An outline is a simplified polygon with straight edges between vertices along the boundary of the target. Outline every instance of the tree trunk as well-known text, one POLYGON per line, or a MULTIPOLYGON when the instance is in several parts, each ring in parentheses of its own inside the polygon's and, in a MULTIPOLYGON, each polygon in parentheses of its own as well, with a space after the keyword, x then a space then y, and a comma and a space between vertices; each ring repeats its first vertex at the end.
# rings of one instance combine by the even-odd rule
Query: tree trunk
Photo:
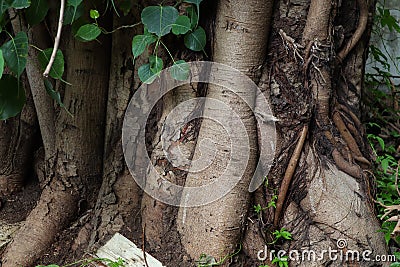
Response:
MULTIPOLYGON (((182 244, 192 259, 198 259, 203 253, 218 259, 233 252, 239 243, 242 234, 250 199, 248 188, 257 165, 257 128, 253 110, 257 94, 249 88, 240 88, 235 95, 229 90, 210 84, 206 97, 221 101, 230 108, 239 118, 241 125, 233 124, 231 113, 222 106, 216 107, 214 103, 206 99, 203 118, 213 118, 214 121, 207 119, 203 120, 200 130, 194 157, 200 158, 201 154, 214 155, 213 162, 204 170, 196 173, 189 171, 185 186, 199 186, 214 182, 218 176, 234 177, 238 171, 238 166, 229 166, 231 162, 247 160, 242 155, 248 155, 246 170, 238 184, 226 195, 217 201, 203 206, 187 208, 186 199, 182 199, 178 217, 178 229, 182 238, 182 244), (247 136, 248 145, 237 143, 237 136, 247 136), (226 133, 219 123, 225 127, 226 120, 235 131, 226 133), (237 133, 237 129, 242 129, 244 125, 245 132, 237 133), (235 147, 235 154, 231 146, 231 141, 235 147), (207 143, 203 140, 213 140, 207 143), (249 107, 246 103, 253 105, 249 107)), ((246 74, 256 81, 260 78, 260 72, 258 71, 264 62, 266 54, 265 46, 269 25, 267 24, 272 2, 254 1, 241 2, 219 1, 215 29, 213 57, 214 61, 232 66, 246 74)))
POLYGON ((54 239, 55 235, 69 223, 79 210, 85 208, 85 203, 93 203, 96 192, 96 188, 101 175, 104 128, 105 102, 107 92, 109 57, 97 57, 96 55, 107 55, 109 46, 107 38, 101 38, 101 44, 96 42, 84 43, 72 39, 65 33, 65 50, 71 52, 66 54, 66 64, 67 68, 65 79, 71 82, 72 86, 66 88, 63 102, 72 116, 61 109, 56 124, 56 156, 52 170, 47 173, 46 184, 38 204, 29 215, 23 227, 19 230, 14 239, 9 245, 3 256, 3 266, 29 265, 40 255, 44 252, 54 239))
MULTIPOLYGON (((221 0, 216 4, 203 0, 200 24, 205 28, 212 48, 206 50, 215 62, 226 64, 245 74, 257 84, 264 95, 257 95, 257 89, 227 74, 225 80, 236 84, 235 91, 210 83, 207 89, 200 83, 186 84, 168 93, 152 107, 150 100, 164 90, 158 80, 137 90, 141 84, 137 75, 138 67, 147 62, 148 52, 133 61, 131 47, 133 35, 143 32, 141 27, 113 32, 112 43, 106 35, 97 42, 82 43, 75 40, 67 29, 63 33, 63 49, 67 66, 65 78, 73 86, 60 86, 64 103, 73 116, 58 108, 43 93, 41 74, 36 63, 26 67, 44 143, 46 171, 41 198, 3 255, 2 267, 27 266, 42 254, 60 231, 82 212, 93 207, 92 218, 80 230, 72 245, 72 250, 93 252, 116 232, 120 232, 162 261, 165 266, 192 266, 199 257, 209 256, 208 260, 223 261, 222 265, 243 266, 270 264, 272 259, 260 262, 259 253, 267 243, 269 250, 276 249, 323 252, 330 249, 373 252, 370 256, 385 255, 387 249, 375 215, 371 192, 372 182, 366 174, 370 158, 360 118, 360 104, 367 47, 371 26, 368 16, 375 8, 372 0, 343 1, 321 0, 232 1, 221 0), (199 96, 206 96, 201 120, 177 119, 173 113, 179 105, 199 96), (273 143, 275 132, 265 137, 259 126, 275 118, 265 118, 260 110, 267 109, 262 97, 269 99, 276 121, 277 144, 273 143), (176 207, 153 196, 151 189, 168 197, 177 193, 164 186, 163 180, 187 187, 176 195, 176 207), (283 228, 291 232, 293 241, 274 243, 273 231, 283 228), (212 189, 199 197, 203 202, 199 203, 189 188, 213 185, 212 189), (277 196, 276 208, 271 207, 255 214, 250 207, 259 204, 264 208, 277 196), (228 192, 223 192, 225 183, 220 177, 227 177, 229 181, 240 181, 228 192), (137 122, 135 113, 150 114, 145 123, 137 122), (269 181, 252 194, 258 181, 265 175, 269 181), (241 255, 233 260, 225 260, 240 247, 244 248, 241 255), (138 102, 134 110, 126 110, 133 95, 138 102), (146 129, 145 140, 139 140, 137 134, 146 129), (269 172, 271 157, 271 150, 275 152, 274 164, 269 172), (216 6, 216 18, 210 10, 216 6), (159 188, 150 188, 155 181, 159 188)), ((29 162, 28 151, 31 143, 22 138, 18 142, 10 136, 19 129, 31 130, 34 120, 23 112, 20 117, 0 125, 0 192, 3 169, 10 167, 10 157, 16 150, 3 144, 15 144, 23 160, 14 165, 25 171, 29 162)), ((129 16, 113 16, 113 28, 140 21, 141 7, 150 4, 144 1, 137 1, 129 16)), ((320 261, 290 261, 291 266, 343 266, 352 262, 331 259, 326 257, 320 261)), ((187 60, 208 57, 184 52, 182 47, 174 43, 177 39, 167 37, 164 42, 174 47, 171 53, 187 60)), ((44 38, 43 27, 30 30, 29 39, 44 38)), ((188 103, 183 113, 194 114, 200 107, 188 103)), ((159 54, 167 65, 166 52, 160 49, 159 54)), ((358 266, 372 266, 375 262, 358 262, 358 266)), ((108 29, 107 17, 98 24, 108 29)), ((9 191, 10 182, 6 182, 3 191, 9 191)), ((31 48, 29 54, 36 56, 31 48)))
MULTIPOLYGON (((337 2, 327 1, 311 1, 310 7, 306 1, 297 1, 296 5, 279 1, 276 6, 270 50, 274 51, 268 61, 269 82, 267 89, 274 112, 279 120, 277 127, 279 140, 275 165, 268 176, 274 185, 284 184, 282 177, 288 167, 289 160, 295 152, 295 146, 299 141, 300 132, 307 125, 310 129, 287 195, 279 194, 275 213, 266 212, 265 217, 274 219, 275 228, 285 227, 293 234, 293 241, 284 246, 284 250, 312 250, 318 253, 329 248, 342 250, 372 251, 372 255, 385 255, 386 249, 382 235, 378 231, 380 226, 374 214, 373 202, 370 196, 370 181, 361 169, 367 167, 365 157, 369 157, 364 143, 355 143, 355 149, 353 140, 365 140, 358 117, 361 87, 363 80, 363 67, 369 33, 365 33, 361 41, 354 39, 355 29, 363 23, 363 6, 366 2, 347 3, 337 6, 337 2), (345 26, 346 34, 345 43, 336 42, 341 36, 333 36, 333 27, 345 26), (346 48, 350 55, 335 60, 334 48, 343 57, 342 51, 346 48), (358 130, 348 135, 349 130, 340 128, 345 115, 347 127, 358 130), (348 50, 346 42, 360 43, 353 49, 348 50), (347 242, 347 247, 338 247, 338 242, 343 239, 347 242), (295 24, 288 23, 302 17, 307 19, 295 24), (352 24, 343 24, 344 18, 351 18, 352 24), (283 212, 278 212, 281 207, 283 212)), ((318 266, 330 264, 330 266, 343 266, 345 261, 333 261, 326 256, 322 261, 293 262, 293 266, 318 266)), ((360 266, 370 266, 374 263, 362 262, 360 266)), ((369 3, 370 10, 373 10, 373 3, 369 3)))

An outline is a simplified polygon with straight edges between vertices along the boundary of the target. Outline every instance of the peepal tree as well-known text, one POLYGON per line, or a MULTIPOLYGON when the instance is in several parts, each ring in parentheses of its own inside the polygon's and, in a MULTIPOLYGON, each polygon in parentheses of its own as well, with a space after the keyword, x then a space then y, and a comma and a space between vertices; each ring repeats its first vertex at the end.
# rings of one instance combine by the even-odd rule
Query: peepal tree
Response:
MULTIPOLYGON (((386 255, 387 250, 374 209, 370 188, 372 181, 365 170, 369 170, 371 157, 360 121, 360 99, 363 92, 363 76, 375 2, 370 0, 345 1, 331 0, 262 0, 108 1, 66 1, 64 10, 59 4, 38 0, 26 1, 2 1, 0 7, 2 33, 0 61, 5 58, 0 91, 0 117, 8 121, 0 123, 0 192, 4 197, 21 188, 23 180, 32 176, 25 171, 36 148, 30 146, 36 131, 40 131, 43 147, 41 160, 37 162, 42 193, 38 203, 2 254, 2 267, 30 266, 51 248, 57 234, 77 220, 79 228, 73 236, 74 241, 64 249, 79 258, 84 250, 92 252, 117 232, 121 232, 138 244, 147 243, 143 247, 167 266, 194 266, 196 260, 203 264, 221 263, 226 267, 231 261, 233 266, 271 264, 257 259, 257 252, 273 241, 271 232, 284 227, 292 234, 292 240, 284 243, 282 248, 321 251, 335 246, 338 239, 346 239, 348 250, 371 250, 373 255, 386 255), (153 181, 161 178, 178 185, 197 186, 213 182, 229 166, 231 159, 243 155, 230 155, 229 147, 236 134, 227 135, 219 124, 210 119, 188 121, 184 127, 163 127, 170 113, 182 102, 198 97, 207 97, 204 106, 188 106, 192 111, 203 110, 206 116, 217 118, 224 112, 206 101, 212 99, 227 103, 243 124, 248 140, 248 146, 241 149, 250 151, 241 180, 231 191, 220 199, 202 206, 186 207, 182 198, 180 207, 166 204, 144 193, 134 180, 153 181), (264 173, 255 173, 262 148, 259 127, 264 121, 252 111, 264 108, 258 101, 257 92, 246 87, 239 88, 236 94, 217 85, 200 83, 186 83, 165 95, 153 108, 146 100, 161 89, 159 74, 163 68, 173 66, 169 73, 177 82, 191 79, 187 61, 212 61, 233 67, 253 80, 270 103, 277 136, 275 155, 269 155, 272 166, 264 166, 264 173), (136 149, 129 152, 129 168, 144 169, 146 177, 133 177, 124 159, 122 131, 125 113, 131 98, 142 84, 140 110, 151 113, 146 124, 135 125, 137 131, 146 130, 146 142, 136 144, 136 149), (168 154, 176 147, 190 160, 216 151, 211 165, 199 172, 194 172, 190 165, 181 168, 172 163, 168 154), (268 177, 268 181, 251 194, 248 189, 253 175, 268 177), (265 209, 255 218, 252 213, 253 205, 267 206, 273 195, 277 195, 276 207, 265 209), (54 49, 54 37, 58 35, 60 8, 64 13, 60 47, 54 49), (14 160, 18 154, 18 172, 12 177, 2 166, 14 160), (18 104, 25 102, 13 90, 25 92, 27 100, 19 116, 18 104), (47 78, 42 75, 53 54, 54 60, 47 78), (24 56, 9 49, 16 44, 19 49, 27 49, 24 56), (25 129, 23 135, 9 135, 19 129, 25 129), (16 40, 23 35, 27 37, 19 46, 16 40)), ((325 259, 319 262, 290 263, 294 266, 343 266, 344 262, 325 259)), ((238 170, 231 169, 228 173, 234 178, 238 170)), ((372 266, 373 262, 362 262, 359 266, 372 266)), ((167 189, 160 187, 161 193, 170 194, 167 189)), ((131 140, 137 138, 133 132, 131 140)))

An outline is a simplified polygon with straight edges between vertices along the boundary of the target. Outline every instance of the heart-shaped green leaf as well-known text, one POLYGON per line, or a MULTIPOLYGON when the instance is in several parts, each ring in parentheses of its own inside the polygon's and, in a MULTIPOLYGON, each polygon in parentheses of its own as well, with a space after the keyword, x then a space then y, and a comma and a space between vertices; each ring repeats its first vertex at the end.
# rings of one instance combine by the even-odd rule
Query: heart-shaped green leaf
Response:
POLYGON ((75 36, 78 39, 84 42, 86 42, 94 40, 101 34, 101 30, 97 25, 93 24, 85 24, 79 28, 75 36))
POLYGON ((184 15, 180 15, 172 26, 172 30, 173 34, 178 35, 187 33, 191 28, 191 23, 189 17, 184 15))
POLYGON ((198 23, 198 18, 199 20, 198 15, 196 9, 192 6, 191 6, 186 9, 187 16, 189 17, 191 25, 191 29, 197 28, 196 27, 198 23))
POLYGON ((178 60, 180 61, 176 61, 172 67, 169 70, 171 77, 179 81, 184 81, 188 79, 189 77, 190 71, 190 67, 188 63, 183 60, 178 60))
POLYGON ((3 74, 4 68, 4 59, 3 54, 1 49, 0 51, 0 79, 1 79, 3 74))
POLYGON ((80 5, 83 1, 84 0, 68 0, 67 3, 69 6, 73 6, 76 7, 80 5))
POLYGON ((156 79, 157 75, 158 74, 154 74, 150 69, 150 64, 144 64, 138 68, 138 74, 139 78, 143 83, 150 84, 156 79))
POLYGON ((193 25, 192 23, 193 28, 192 26, 192 30, 193 29, 197 26, 199 14, 200 14, 200 10, 199 6, 202 1, 203 0, 184 0, 184 2, 189 3, 196 5, 197 13, 196 12, 197 18, 196 22, 193 27, 193 25))
POLYGON ((90 12, 90 16, 92 19, 96 19, 100 17, 100 15, 98 11, 93 9, 91 9, 90 12))
POLYGON ((26 8, 30 6, 31 2, 30 0, 14 0, 11 5, 13 8, 20 9, 26 8))
POLYGON ((84 7, 83 5, 79 5, 79 6, 75 8, 74 6, 67 6, 65 10, 64 15, 63 24, 66 25, 71 24, 78 19, 84 14, 84 7))
POLYGON ((189 33, 185 35, 184 42, 186 47, 194 51, 202 51, 204 48, 206 44, 206 34, 203 28, 199 26, 194 32, 189 33))
POLYGON ((44 20, 46 16, 49 9, 49 5, 47 0, 32 0, 30 7, 27 9, 25 15, 28 23, 32 26, 37 24, 44 20))
POLYGON ((163 63, 162 59, 156 56, 152 55, 151 54, 149 58, 150 70, 155 74, 159 74, 163 68, 163 63))
POLYGON ((4 15, 5 13, 10 6, 11 5, 7 2, 9 1, 4 0, 0 0, 0 17, 3 17, 3 13, 4 15))
POLYGON ((144 8, 141 14, 141 18, 142 22, 148 30, 149 32, 154 33, 159 37, 163 36, 167 34, 171 31, 172 26, 175 22, 179 15, 178 10, 171 6, 150 6, 145 8, 144 8))
POLYGON ((0 120, 5 120, 9 118, 13 117, 20 113, 25 103, 26 99, 24 90, 18 84, 18 80, 11 75, 5 74, 0 80, 0 120))
POLYGON ((147 34, 141 35, 137 35, 133 38, 132 43, 132 52, 135 58, 142 54, 148 45, 152 44, 153 43, 157 40, 157 37, 152 34, 148 33, 147 34))
POLYGON ((25 32, 18 32, 16 36, 9 41, 4 44, 1 48, 6 64, 13 73, 19 78, 25 68, 27 60, 28 50, 28 38, 25 32))
POLYGON ((200 3, 204 0, 184 0, 184 2, 189 3, 195 4, 196 5, 200 5, 200 3))
MULTIPOLYGON (((56 56, 55 58, 49 74, 52 78, 57 79, 62 79, 62 76, 64 72, 64 58, 63 54, 61 50, 57 50, 56 56)), ((48 64, 53 50, 52 48, 48 48, 39 53, 38 58, 42 70, 44 70, 48 64)))

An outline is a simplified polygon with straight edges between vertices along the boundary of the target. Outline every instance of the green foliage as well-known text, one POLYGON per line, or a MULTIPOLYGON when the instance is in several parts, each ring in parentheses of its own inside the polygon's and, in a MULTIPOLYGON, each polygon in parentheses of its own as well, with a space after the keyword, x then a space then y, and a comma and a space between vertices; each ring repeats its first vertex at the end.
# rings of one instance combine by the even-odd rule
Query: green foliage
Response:
POLYGON ((284 228, 279 229, 281 230, 275 230, 273 233, 274 236, 276 241, 280 239, 291 240, 292 238, 292 237, 291 233, 284 228))
POLYGON ((138 68, 138 75, 141 81, 145 83, 152 83, 161 71, 160 67, 164 65, 161 59, 157 56, 160 43, 166 50, 172 60, 173 64, 169 71, 172 78, 182 81, 187 80, 190 74, 190 66, 183 60, 175 60, 170 51, 162 41, 162 38, 170 33, 178 37, 184 34, 184 43, 186 47, 194 51, 203 51, 206 44, 206 34, 203 28, 197 25, 199 17, 199 6, 202 1, 189 0, 184 2, 193 4, 194 6, 187 7, 183 14, 180 14, 176 6, 181 3, 179 1, 175 7, 171 6, 151 6, 144 8, 141 14, 141 20, 144 26, 144 33, 134 36, 132 42, 132 51, 134 59, 143 54, 143 52, 155 43, 152 54, 149 55, 149 63, 143 65, 138 68))
POLYGON ((286 256, 281 258, 277 257, 274 257, 271 263, 274 264, 276 264, 276 266, 281 267, 287 267, 289 266, 288 261, 288 256, 286 256))
POLYGON ((96 19, 100 17, 100 15, 98 11, 93 9, 91 9, 90 12, 90 16, 92 19, 96 19))
MULTIPOLYGON (((138 75, 142 82, 147 83, 153 82, 165 66, 163 60, 158 54, 160 45, 164 47, 173 62, 168 74, 174 79, 181 81, 188 80, 190 73, 190 68, 188 63, 181 59, 175 59, 161 39, 170 33, 182 40, 186 47, 194 51, 203 51, 206 43, 206 35, 204 29, 198 26, 199 18, 199 6, 202 0, 177 1, 175 6, 164 5, 150 6, 144 8, 141 14, 141 21, 144 27, 143 33, 133 37, 132 42, 132 53, 135 59, 148 50, 148 63, 138 67, 138 75), (180 6, 184 2, 192 4, 180 6)), ((15 105, 13 109, 3 103, 1 119, 6 119, 17 114, 22 108, 22 102, 26 100, 19 87, 19 78, 25 69, 28 58, 28 38, 26 32, 20 32, 14 35, 8 33, 7 41, 0 46, 0 80, 2 84, 8 84, 8 89, 1 92, 5 96, 15 105), (9 78, 11 73, 16 79, 9 78), (14 93, 18 91, 18 99, 14 93), (5 70, 7 75, 2 74, 5 70)), ((93 6, 88 15, 84 18, 86 1, 80 0, 67 0, 63 20, 64 25, 71 24, 75 38, 83 42, 95 41, 102 34, 108 34, 115 31, 108 32, 97 23, 102 14, 93 6)), ((0 33, 5 23, 6 13, 9 8, 20 9, 24 14, 28 24, 32 26, 38 24, 44 20, 50 8, 48 0, 0 0, 0 33)), ((49 75, 52 78, 62 81, 65 61, 61 50, 57 50, 49 75)), ((49 96, 59 105, 65 108, 59 92, 54 90, 52 81, 44 79, 44 87, 49 96)), ((53 48, 42 50, 33 45, 32 46, 40 51, 37 59, 42 70, 46 68, 50 60, 53 48)), ((132 2, 128 0, 117 2, 118 7, 127 14, 132 7, 132 2)), ((117 29, 135 26, 137 24, 122 26, 117 29)), ((116 3, 111 1, 113 8, 117 11, 116 3)))
POLYGON ((75 35, 76 38, 81 41, 84 42, 92 41, 96 39, 101 33, 101 29, 95 24, 86 24, 80 27, 75 35))
POLYGON ((132 52, 134 56, 134 58, 136 58, 141 55, 148 46, 153 43, 156 42, 157 38, 157 37, 152 34, 148 32, 142 35, 137 35, 133 38, 132 43, 132 52))
POLYGON ((169 69, 171 77, 179 81, 184 81, 188 79, 190 74, 190 67, 188 63, 183 60, 179 60, 173 63, 175 64, 169 69))
POLYGON ((277 194, 273 194, 271 200, 268 202, 267 207, 267 208, 271 208, 272 207, 276 208, 276 202, 278 198, 278 195, 277 194))
MULTIPOLYGON (((62 78, 64 71, 64 58, 63 54, 61 50, 57 50, 55 59, 50 71, 49 76, 55 79, 62 79, 62 78)), ((51 47, 40 52, 38 56, 38 59, 42 69, 44 71, 49 62, 53 50, 51 47)))
POLYGON ((158 73, 154 73, 151 71, 150 64, 144 64, 138 68, 138 75, 141 81, 147 84, 151 84, 157 77, 158 73))
POLYGON ((376 20, 379 21, 380 25, 383 27, 388 27, 390 31, 397 31, 399 34, 400 32, 400 27, 398 22, 396 18, 394 18, 391 14, 391 10, 378 5, 377 10, 376 20))
MULTIPOLYGON (((383 33, 388 31, 397 36, 400 32, 399 22, 391 15, 391 10, 385 7, 384 4, 378 2, 376 13, 373 33, 377 38, 378 44, 369 46, 369 56, 370 60, 375 66, 371 72, 366 74, 365 78, 366 92, 364 102, 367 109, 368 118, 366 118, 367 134, 368 141, 374 155, 373 174, 377 188, 376 199, 381 204, 377 204, 378 212, 378 216, 383 222, 380 230, 384 235, 386 243, 392 247, 396 246, 398 250, 400 246, 400 238, 391 236, 397 222, 392 222, 386 221, 392 214, 384 218, 385 208, 380 205, 391 206, 400 204, 400 199, 397 182, 399 158, 396 149, 399 145, 400 141, 400 133, 389 125, 397 125, 400 118, 399 110, 394 109, 392 103, 398 103, 398 99, 395 95, 395 88, 392 80, 394 71, 400 73, 398 61, 400 59, 389 53, 383 33), (395 70, 391 69, 391 66, 395 66, 395 70)), ((389 266, 400 266, 400 263, 393 263, 389 266)), ((400 260, 397 255, 397 260, 400 260)))
POLYGON ((19 32, 16 36, 9 41, 4 44, 0 49, 2 50, 4 59, 9 69, 15 74, 18 79, 25 68, 27 60, 28 50, 28 38, 25 32, 19 32))
POLYGON ((188 16, 182 15, 180 15, 172 26, 172 33, 176 35, 184 34, 191 30, 191 22, 188 16))
POLYGON ((179 15, 179 13, 177 9, 171 6, 150 6, 145 8, 144 8, 141 14, 141 18, 143 25, 147 28, 150 33, 155 33, 159 38, 171 32, 172 26, 176 21, 179 15))
POLYGON ((18 9, 28 8, 30 6, 31 2, 30 0, 15 0, 11 3, 10 7, 18 9))
POLYGON ((25 95, 25 91, 19 86, 18 81, 13 75, 5 74, 0 81, 0 120, 5 120, 12 117, 16 116, 22 109, 24 105, 26 100, 25 95))
POLYGON ((33 26, 34 25, 38 24, 42 21, 43 21, 47 14, 49 9, 48 1, 46 0, 32 0, 30 7, 26 10, 25 16, 29 25, 33 26))
POLYGON ((69 1, 67 2, 67 6, 64 12, 63 25, 71 24, 77 20, 84 14, 84 10, 83 1, 81 0, 78 1, 74 0, 73 1, 69 1))
POLYGON ((261 213, 261 212, 263 209, 260 204, 255 205, 253 206, 254 210, 257 214, 261 213))
POLYGON ((203 28, 202 27, 198 27, 196 30, 186 35, 185 34, 184 42, 186 47, 194 51, 201 51, 204 49, 206 42, 206 34, 203 28))

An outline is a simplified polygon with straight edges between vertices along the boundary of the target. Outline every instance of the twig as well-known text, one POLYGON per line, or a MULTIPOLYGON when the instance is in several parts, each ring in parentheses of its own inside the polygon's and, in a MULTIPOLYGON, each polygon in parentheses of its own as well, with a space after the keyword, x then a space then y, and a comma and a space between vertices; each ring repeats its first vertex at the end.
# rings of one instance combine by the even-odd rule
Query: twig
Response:
POLYGON ((59 45, 60 41, 63 23, 63 19, 65 6, 65 0, 60 0, 61 2, 59 18, 58 25, 57 34, 55 38, 54 45, 54 47, 48 64, 43 74, 43 76, 47 78, 49 75, 51 69, 54 62, 59 45))
POLYGON ((142 238, 142 247, 143 253, 145 264, 146 267, 149 267, 147 260, 145 248, 145 241, 146 243, 145 236, 145 232, 146 226, 145 223, 143 227, 142 238))
POLYGON ((274 226, 277 226, 279 221, 283 206, 287 193, 290 184, 299 159, 304 145, 308 130, 308 125, 304 125, 302 132, 299 139, 292 156, 290 160, 280 187, 280 188, 276 205, 276 208, 274 216, 274 226))
POLYGON ((348 54, 354 47, 358 42, 362 36, 366 28, 368 20, 368 7, 366 1, 367 0, 357 0, 360 9, 360 13, 358 25, 356 30, 351 38, 347 43, 343 49, 338 53, 337 58, 340 64, 344 59, 345 59, 348 54))

